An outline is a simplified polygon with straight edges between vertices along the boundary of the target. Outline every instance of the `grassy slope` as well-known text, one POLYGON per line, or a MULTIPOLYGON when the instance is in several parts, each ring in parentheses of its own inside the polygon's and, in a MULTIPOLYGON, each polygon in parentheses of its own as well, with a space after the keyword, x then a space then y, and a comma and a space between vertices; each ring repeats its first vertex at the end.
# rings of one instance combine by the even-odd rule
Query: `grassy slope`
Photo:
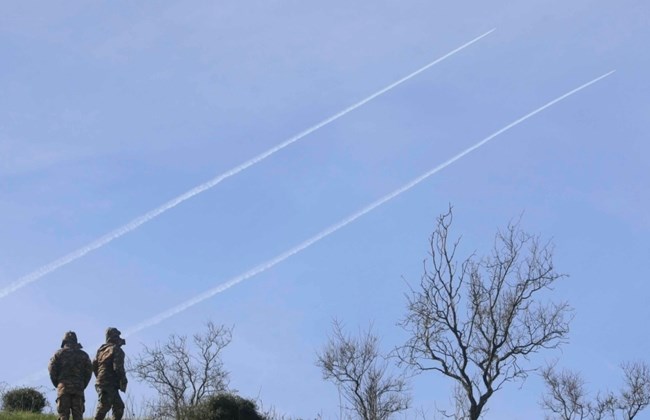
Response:
POLYGON ((38 414, 22 412, 8 412, 0 411, 0 420, 57 420, 58 416, 54 415, 38 414))

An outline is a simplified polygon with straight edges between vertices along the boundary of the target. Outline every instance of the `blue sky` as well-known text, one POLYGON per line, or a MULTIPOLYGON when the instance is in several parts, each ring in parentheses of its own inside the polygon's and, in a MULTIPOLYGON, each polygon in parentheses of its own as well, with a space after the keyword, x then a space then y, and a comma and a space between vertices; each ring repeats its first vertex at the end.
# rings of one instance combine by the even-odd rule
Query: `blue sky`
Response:
MULTIPOLYGON (((617 73, 520 125, 406 193, 274 268, 129 339, 127 354, 174 333, 195 333, 206 319, 235 326, 234 340, 223 355, 235 389, 295 416, 338 416, 336 388, 322 380, 314 361, 335 316, 353 331, 373 323, 387 351, 405 339, 396 323, 404 315, 406 282, 417 283, 435 217, 453 203, 465 253, 487 250, 496 228, 523 213, 523 227, 555 242, 557 270, 570 275, 553 292, 576 308, 569 345, 543 358, 560 358, 560 365, 582 370, 592 390, 615 387, 619 380, 618 363, 650 355, 647 258, 650 245, 649 145, 648 141, 650 5, 643 1, 533 0, 525 2, 335 1, 163 2, 4 2, 0 7, 0 251, 0 288, 72 251, 191 188, 239 164, 363 98, 494 27, 496 32, 410 81, 211 190, 184 203, 133 232, 2 299, 0 309, 1 330, 17 344, 0 348, 0 380, 12 383, 45 367, 65 331, 73 328, 92 353, 107 326, 127 328, 278 255, 425 172, 522 115, 577 86, 615 68, 617 73)), ((539 418, 540 380, 532 375, 523 387, 509 386, 494 397, 486 418, 539 418)), ((425 374, 414 381, 414 406, 429 412, 447 405, 451 383, 425 374)))

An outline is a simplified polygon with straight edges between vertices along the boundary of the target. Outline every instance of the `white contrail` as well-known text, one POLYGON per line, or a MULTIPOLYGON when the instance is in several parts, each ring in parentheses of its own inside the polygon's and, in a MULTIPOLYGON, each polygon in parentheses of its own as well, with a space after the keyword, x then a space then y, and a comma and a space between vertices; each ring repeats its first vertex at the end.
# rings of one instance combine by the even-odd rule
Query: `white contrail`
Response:
POLYGON ((361 210, 333 225, 293 248, 258 266, 188 300, 172 308, 134 326, 125 331, 127 335, 131 335, 150 327, 154 326, 171 317, 182 312, 199 303, 222 292, 239 283, 265 271, 323 239, 380 206, 414 187, 426 179, 452 164, 506 131, 516 126, 535 115, 568 97, 612 74, 615 71, 611 71, 562 95, 507 125, 470 147, 429 171, 411 181, 400 188, 369 205, 361 210))
POLYGON ((233 176, 261 161, 299 140, 333 122, 421 73, 473 44, 491 33, 496 29, 492 29, 455 49, 426 65, 349 107, 262 153, 232 169, 188 191, 92 242, 87 245, 52 262, 24 276, 0 290, 0 299, 5 297, 14 292, 63 266, 68 264, 132 231, 185 201, 215 186, 224 180, 233 176))
MULTIPOLYGON (((414 187, 426 179, 452 164, 506 131, 514 127, 549 107, 614 73, 611 71, 562 95, 507 125, 470 147, 396 190, 330 227, 295 247, 258 266, 188 300, 174 307, 125 330, 123 336, 133 335, 145 329, 159 324, 165 320, 186 310, 197 304, 218 294, 241 282, 267 270, 328 236, 390 200, 414 187)), ((39 371, 22 379, 17 385, 36 382, 46 377, 47 372, 39 371)))

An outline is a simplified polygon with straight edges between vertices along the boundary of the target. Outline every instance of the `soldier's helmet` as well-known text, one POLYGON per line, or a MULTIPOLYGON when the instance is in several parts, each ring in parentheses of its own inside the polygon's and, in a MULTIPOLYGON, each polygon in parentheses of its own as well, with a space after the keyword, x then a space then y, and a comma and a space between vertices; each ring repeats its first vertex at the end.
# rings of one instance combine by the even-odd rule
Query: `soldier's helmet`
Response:
POLYGON ((117 338, 120 338, 121 333, 117 328, 113 327, 109 327, 106 331, 106 340, 117 338))
POLYGON ((106 331, 106 342, 109 343, 113 343, 122 346, 126 344, 126 340, 125 340, 120 337, 121 333, 117 328, 113 327, 109 327, 106 331))
POLYGON ((69 331, 65 333, 65 334, 61 344, 61 348, 62 348, 67 344, 78 344, 78 340, 75 332, 71 331, 69 331))

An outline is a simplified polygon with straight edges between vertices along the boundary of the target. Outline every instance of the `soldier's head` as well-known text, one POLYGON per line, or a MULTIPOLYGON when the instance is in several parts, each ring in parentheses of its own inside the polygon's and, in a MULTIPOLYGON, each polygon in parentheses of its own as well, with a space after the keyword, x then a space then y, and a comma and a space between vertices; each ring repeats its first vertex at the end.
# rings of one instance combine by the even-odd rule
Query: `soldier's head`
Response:
POLYGON ((78 345, 78 340, 75 332, 71 331, 67 331, 64 336, 61 344, 61 348, 63 348, 66 344, 69 346, 78 345))
POLYGON ((107 343, 111 343, 119 345, 125 345, 126 341, 120 337, 121 333, 117 328, 113 327, 109 327, 106 331, 106 341, 107 343))

